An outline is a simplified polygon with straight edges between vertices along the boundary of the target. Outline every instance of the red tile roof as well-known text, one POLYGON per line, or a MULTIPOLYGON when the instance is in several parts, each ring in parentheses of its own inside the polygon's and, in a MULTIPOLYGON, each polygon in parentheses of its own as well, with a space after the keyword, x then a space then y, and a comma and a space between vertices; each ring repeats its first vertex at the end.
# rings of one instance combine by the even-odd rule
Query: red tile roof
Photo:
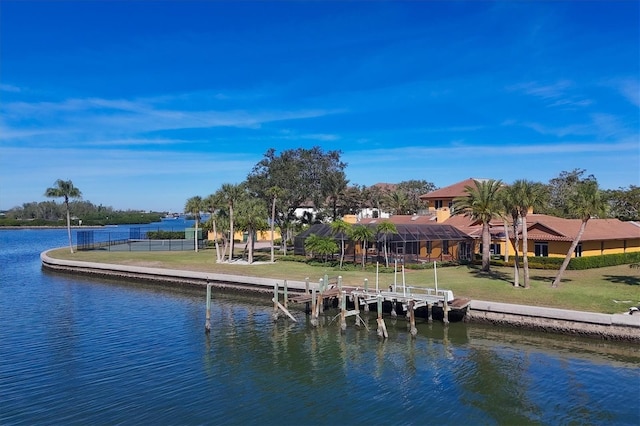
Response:
MULTIPOLYGON (((528 239, 534 241, 573 241, 579 230, 581 223, 581 219, 566 219, 548 215, 538 214, 529 214, 527 217, 528 239)), ((624 222, 617 219, 590 219, 587 224, 581 241, 593 241, 635 239, 640 239, 640 224, 635 222, 624 222)), ((473 237, 480 237, 482 225, 464 216, 460 215, 451 217, 443 223, 456 227, 461 231, 473 237)), ((491 223, 492 233, 499 233, 504 232, 502 219, 493 219, 491 223)), ((513 229, 509 229, 510 234, 513 229)))
POLYGON ((435 190, 428 193, 420 196, 419 198, 423 200, 437 199, 452 198, 465 195, 465 187, 469 186, 473 187, 475 185, 474 181, 482 181, 487 179, 474 178, 470 178, 460 182, 435 190))
MULTIPOLYGON (((565 219, 547 215, 537 214, 528 214, 527 218, 528 238, 532 240, 572 241, 578 233, 581 225, 581 219, 565 219)), ((640 224, 633 222, 624 222, 617 219, 590 219, 587 223, 583 236, 580 241, 622 240, 627 239, 640 239, 640 224)))

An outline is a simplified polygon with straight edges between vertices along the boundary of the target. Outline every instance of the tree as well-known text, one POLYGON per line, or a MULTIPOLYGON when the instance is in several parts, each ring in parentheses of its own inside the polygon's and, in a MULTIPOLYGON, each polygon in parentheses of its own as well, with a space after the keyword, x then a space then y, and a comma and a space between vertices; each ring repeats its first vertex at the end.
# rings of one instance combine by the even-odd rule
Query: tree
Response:
POLYGON ((581 224, 579 230, 570 247, 557 275, 552 284, 552 288, 557 288, 576 248, 586 228, 587 223, 591 217, 604 215, 605 211, 605 205, 601 197, 601 193, 596 180, 584 180, 575 187, 574 191, 568 199, 568 206, 574 217, 581 219, 581 224))
POLYGON ((247 186, 253 195, 263 199, 269 203, 274 199, 269 195, 269 189, 275 187, 281 188, 283 192, 281 196, 277 198, 275 221, 283 234, 283 249, 286 254, 287 240, 291 237, 293 225, 296 220, 295 210, 311 201, 316 209, 321 209, 326 202, 328 195, 329 181, 344 176, 345 163, 340 160, 341 151, 332 151, 324 152, 319 146, 308 149, 299 148, 294 150, 284 150, 278 156, 273 148, 268 150, 261 161, 256 164, 247 179, 247 186))
MULTIPOLYGON (((270 232, 271 243, 270 258, 272 263, 276 262, 275 261, 274 242, 274 233, 276 214, 276 203, 279 197, 281 197, 284 191, 280 187, 274 186, 267 191, 267 195, 271 197, 271 209, 270 232)), ((282 238, 282 232, 281 234, 281 240, 282 238)))
POLYGON ((549 197, 548 202, 541 211, 543 213, 565 218, 571 217, 571 212, 568 204, 568 200, 578 184, 584 180, 595 181, 595 177, 591 175, 584 177, 586 170, 577 168, 569 172, 563 170, 557 177, 550 180, 547 187, 549 197))
POLYGON ((68 236, 70 251, 73 255, 74 252, 72 242, 70 223, 70 219, 69 198, 78 199, 82 197, 81 191, 77 188, 76 188, 71 180, 66 181, 59 179, 54 183, 54 187, 47 188, 44 195, 49 198, 56 198, 63 197, 65 206, 67 227, 68 236))
POLYGON ((379 223, 376 227, 376 233, 382 235, 383 239, 383 251, 385 259, 385 266, 387 267, 389 266, 388 255, 388 235, 393 234, 397 234, 398 232, 395 224, 385 220, 379 223))
POLYGON ((604 191, 603 195, 609 209, 610 217, 614 217, 620 220, 627 221, 635 221, 640 220, 640 186, 630 185, 629 188, 620 188, 616 190, 610 190, 604 191))
POLYGON ((462 214, 467 217, 469 217, 474 221, 478 221, 482 223, 482 271, 487 272, 490 270, 490 249, 491 239, 489 226, 491 219, 499 214, 500 208, 498 193, 502 186, 502 181, 490 179, 488 180, 478 180, 474 181, 474 186, 469 185, 465 186, 465 193, 468 195, 458 197, 453 200, 454 214, 458 215, 462 214))
POLYGON ((503 216, 505 220, 505 233, 507 243, 509 239, 507 219, 510 218, 512 222, 513 230, 513 244, 515 252, 514 255, 514 287, 519 287, 519 254, 518 256, 519 240, 518 223, 520 216, 520 211, 513 185, 504 188, 500 192, 500 202, 502 209, 503 216))
POLYGON ((422 180, 407 180, 409 181, 404 181, 397 184, 397 190, 405 194, 407 201, 407 209, 410 214, 416 214, 422 209, 426 207, 425 202, 420 199, 421 195, 428 193, 436 189, 435 184, 422 180))
POLYGON ((338 249, 336 242, 330 237, 322 237, 315 234, 311 234, 306 238, 305 243, 305 250, 311 253, 312 257, 318 255, 322 257, 326 263, 329 255, 333 254, 338 249))
POLYGON ((214 237, 214 242, 216 254, 216 262, 219 263, 222 261, 222 257, 219 245, 217 223, 217 211, 220 204, 219 194, 211 194, 203 200, 203 205, 206 210, 210 213, 209 221, 211 225, 211 229, 214 237))
POLYGON ((394 215, 403 215, 409 213, 409 201, 407 197, 406 193, 399 191, 390 192, 385 199, 385 204, 394 215))
POLYGON ((349 237, 352 225, 348 223, 343 220, 334 220, 330 225, 332 234, 340 239, 341 243, 340 269, 342 269, 344 259, 345 251, 345 242, 349 237))
POLYGON ((541 184, 526 180, 518 180, 513 183, 511 191, 513 191, 514 201, 519 211, 519 216, 522 221, 523 260, 524 278, 524 288, 530 288, 530 279, 528 261, 528 233, 527 216, 529 211, 542 205, 545 198, 545 187, 541 184))
POLYGON ((193 215, 195 220, 195 229, 194 233, 195 247, 195 252, 198 252, 198 232, 200 217, 201 219, 200 213, 203 209, 204 204, 202 198, 199 196, 195 196, 190 198, 186 202, 185 207, 185 211, 193 215))
POLYGON ((323 190, 327 195, 328 202, 330 203, 331 213, 331 220, 334 221, 338 218, 338 207, 345 197, 348 181, 345 176, 344 172, 340 173, 334 173, 327 177, 323 186, 323 190))
POLYGON ((267 219, 268 215, 266 206, 263 201, 263 200, 255 198, 244 198, 237 203, 237 217, 238 229, 247 232, 248 237, 247 241, 248 251, 248 262, 253 264, 253 259, 254 245, 255 241, 254 236, 256 232, 266 230, 268 227, 267 219))
POLYGON ((362 251, 362 267, 364 270, 366 260, 367 250, 367 243, 372 240, 374 234, 372 230, 368 227, 363 225, 356 225, 351 228, 351 240, 361 243, 362 251))
POLYGON ((234 206, 245 194, 243 184, 228 184, 223 184, 220 190, 220 198, 227 204, 229 213, 229 255, 228 260, 230 263, 233 259, 234 247, 234 206))

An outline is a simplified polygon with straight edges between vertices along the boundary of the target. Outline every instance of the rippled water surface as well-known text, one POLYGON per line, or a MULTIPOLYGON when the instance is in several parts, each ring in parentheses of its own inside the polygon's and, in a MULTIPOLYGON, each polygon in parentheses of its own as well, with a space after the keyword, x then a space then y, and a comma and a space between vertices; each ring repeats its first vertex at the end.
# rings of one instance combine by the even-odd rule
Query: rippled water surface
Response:
POLYGON ((38 254, 45 249, 66 245, 65 230, 0 230, 0 424, 133 424, 297 424, 367 424, 640 424, 640 351, 637 345, 562 337, 454 323, 446 328, 439 323, 418 325, 418 338, 412 339, 403 320, 388 321, 389 340, 378 341, 372 316, 369 331, 349 325, 345 334, 339 333, 339 325, 328 316, 317 329, 310 326, 303 311, 294 311, 298 324, 284 319, 273 323, 268 299, 235 298, 216 294, 212 306, 212 333, 204 334, 205 291, 182 291, 42 272, 38 254))

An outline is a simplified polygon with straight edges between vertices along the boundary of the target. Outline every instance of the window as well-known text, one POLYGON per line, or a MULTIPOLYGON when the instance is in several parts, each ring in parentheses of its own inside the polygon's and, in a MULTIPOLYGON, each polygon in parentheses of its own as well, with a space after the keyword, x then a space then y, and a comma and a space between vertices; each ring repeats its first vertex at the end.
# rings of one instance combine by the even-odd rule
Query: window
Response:
POLYGON ((442 243, 442 248, 443 254, 449 254, 449 241, 447 240, 443 240, 442 243))
POLYGON ((427 241, 426 244, 426 250, 427 254, 431 254, 432 250, 432 241, 427 241))
POLYGON ((435 207, 435 209, 441 209, 443 206, 443 201, 441 200, 436 200, 434 201, 435 207))
POLYGON ((574 256, 577 257, 582 257, 582 243, 578 243, 574 251, 574 256))
POLYGON ((535 256, 538 257, 548 257, 548 243, 546 242, 536 242, 534 246, 535 256))
MULTIPOLYGON (((490 255, 493 256, 495 255, 498 256, 501 254, 501 245, 497 243, 493 243, 491 244, 490 245, 490 255)), ((480 243, 480 253, 482 253, 482 243, 480 243)))

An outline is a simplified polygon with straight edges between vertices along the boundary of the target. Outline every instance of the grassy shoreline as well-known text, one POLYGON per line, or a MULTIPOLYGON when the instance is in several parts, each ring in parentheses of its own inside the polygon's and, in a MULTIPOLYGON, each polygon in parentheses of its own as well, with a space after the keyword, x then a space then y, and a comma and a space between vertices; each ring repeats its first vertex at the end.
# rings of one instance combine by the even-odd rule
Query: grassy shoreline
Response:
MULTIPOLYGON (((493 267, 490 273, 482 273, 476 266, 439 267, 437 271, 438 288, 453 290, 455 296, 478 300, 557 308, 600 313, 623 313, 640 302, 640 270, 630 268, 626 265, 566 272, 559 288, 551 289, 551 283, 556 274, 556 270, 530 270, 531 289, 513 288, 513 268, 493 267)), ((239 264, 216 264, 214 249, 195 252, 120 252, 90 251, 71 254, 68 249, 62 248, 48 253, 52 258, 162 268, 304 281, 307 276, 314 283, 327 274, 331 277, 342 276, 344 285, 362 286, 365 278, 369 281, 369 288, 376 288, 376 273, 361 270, 341 271, 328 266, 310 266, 304 263, 281 261, 275 263, 239 264)), ((406 270, 404 275, 406 286, 435 287, 434 270, 406 270)), ((380 273, 378 279, 380 288, 386 288, 395 281, 402 286, 402 273, 380 273)))

